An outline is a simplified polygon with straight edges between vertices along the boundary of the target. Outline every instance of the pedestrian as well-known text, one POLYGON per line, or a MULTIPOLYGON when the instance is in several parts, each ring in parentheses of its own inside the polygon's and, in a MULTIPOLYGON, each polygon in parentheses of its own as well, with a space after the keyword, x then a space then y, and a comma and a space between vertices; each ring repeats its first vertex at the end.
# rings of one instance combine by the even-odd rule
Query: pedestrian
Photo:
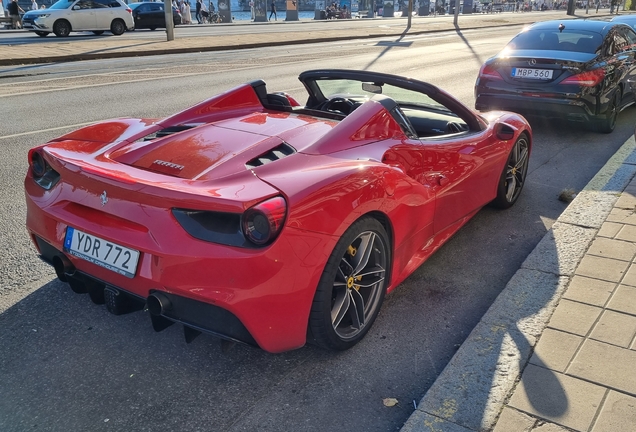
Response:
POLYGON ((15 29, 22 28, 22 22, 20 17, 20 13, 24 13, 24 11, 19 5, 16 0, 12 0, 7 7, 8 12, 10 17, 12 21, 12 28, 15 29))
POLYGON ((195 11, 195 17, 197 20, 199 25, 200 23, 201 25, 201 0, 196 0, 195 11))
POLYGON ((272 0, 270 7, 270 14, 269 19, 270 21, 273 14, 276 22, 277 21, 276 8, 275 0, 272 0))
POLYGON ((32 0, 31 5, 31 10, 38 10, 39 8, 37 3, 36 0, 32 0))
POLYGON ((254 1, 252 0, 250 0, 249 3, 250 8, 251 12, 251 20, 253 21, 255 18, 255 14, 254 1))
POLYGON ((190 1, 188 0, 186 0, 185 12, 185 16, 186 20, 185 24, 189 24, 188 25, 192 24, 191 17, 191 10, 190 1))
POLYGON ((205 0, 201 0, 201 10, 202 22, 204 23, 209 22, 208 20, 209 14, 206 7, 205 0))

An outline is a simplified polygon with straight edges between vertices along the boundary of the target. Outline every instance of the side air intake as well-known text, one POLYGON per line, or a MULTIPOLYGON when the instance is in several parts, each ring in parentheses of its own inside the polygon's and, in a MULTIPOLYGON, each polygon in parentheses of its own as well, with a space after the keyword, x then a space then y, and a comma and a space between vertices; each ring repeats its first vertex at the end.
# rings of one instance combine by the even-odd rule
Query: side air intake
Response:
POLYGON ((246 167, 253 168, 267 164, 283 158, 292 154, 296 153, 296 151, 293 147, 286 143, 281 143, 280 145, 261 155, 251 160, 246 163, 246 167))

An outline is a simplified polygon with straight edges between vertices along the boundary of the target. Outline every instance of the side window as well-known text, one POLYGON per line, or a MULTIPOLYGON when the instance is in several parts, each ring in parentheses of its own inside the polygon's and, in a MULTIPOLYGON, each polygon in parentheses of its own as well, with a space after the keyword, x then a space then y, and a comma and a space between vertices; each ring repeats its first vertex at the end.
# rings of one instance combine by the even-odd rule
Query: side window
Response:
POLYGON ((93 0, 92 4, 93 2, 92 8, 95 9, 100 9, 107 8, 108 6, 108 0, 93 0))
POLYGON ((92 7, 92 0, 80 0, 72 7, 75 9, 91 9, 92 7))
POLYGON ((635 32, 630 28, 623 28, 622 31, 623 35, 627 41, 627 47, 624 49, 632 50, 636 49, 636 32, 635 32))
POLYGON ((163 11, 163 6, 157 3, 151 3, 149 4, 150 8, 151 13, 152 12, 156 12, 163 11))

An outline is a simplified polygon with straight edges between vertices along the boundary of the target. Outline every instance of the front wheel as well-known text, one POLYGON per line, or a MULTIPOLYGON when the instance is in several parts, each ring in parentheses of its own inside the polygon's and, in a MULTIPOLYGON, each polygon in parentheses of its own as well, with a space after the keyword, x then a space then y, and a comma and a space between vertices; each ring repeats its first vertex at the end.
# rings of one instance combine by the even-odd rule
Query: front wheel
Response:
POLYGON ((120 19, 115 19, 111 24, 111 25, 110 29, 112 34, 118 36, 123 34, 126 30, 126 26, 124 22, 120 19))
POLYGON ((335 350, 345 350, 355 345, 366 335, 377 316, 384 298, 390 275, 391 252, 387 233, 382 224, 374 218, 366 217, 356 222, 345 232, 336 245, 326 264, 313 300, 309 322, 310 337, 309 341, 324 348, 335 350))
POLYGON ((71 27, 69 22, 64 20, 60 20, 60 21, 55 22, 53 26, 53 31, 57 37, 68 37, 71 31, 71 27))
POLYGON ((529 160, 530 146, 528 138, 526 134, 522 133, 513 146, 510 153, 506 164, 501 175, 497 189, 497 197, 490 203, 494 207, 504 209, 511 207, 517 200, 523 187, 527 173, 529 160))

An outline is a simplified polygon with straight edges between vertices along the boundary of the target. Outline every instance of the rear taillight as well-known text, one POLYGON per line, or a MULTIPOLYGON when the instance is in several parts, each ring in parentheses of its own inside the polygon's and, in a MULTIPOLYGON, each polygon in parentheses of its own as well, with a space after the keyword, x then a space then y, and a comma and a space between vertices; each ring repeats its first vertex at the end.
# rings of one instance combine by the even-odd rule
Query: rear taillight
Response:
POLYGON ((499 72, 497 71, 493 65, 485 64, 481 67, 479 74, 480 77, 485 77, 491 79, 499 79, 499 80, 503 79, 499 72))
POLYGON ((601 68, 597 69, 570 76, 559 83, 561 84, 578 85, 584 87, 593 87, 599 84, 604 80, 605 76, 605 70, 601 68))
POLYGON ((132 14, 132 9, 128 8, 127 7, 126 11, 131 14, 132 14))
POLYGON ((59 173, 54 170, 47 162, 44 156, 41 146, 29 150, 28 157, 30 171, 35 182, 43 188, 47 190, 51 189, 59 181, 60 177, 59 173))
POLYGON ((242 225, 243 233, 248 240, 257 245, 264 245, 274 240, 281 230, 286 214, 287 207, 285 200, 281 197, 275 197, 260 203, 246 211, 243 216, 242 225))
POLYGON ((38 179, 44 176, 46 172, 48 165, 43 156, 40 148, 30 149, 28 156, 29 160, 29 164, 34 178, 38 179))

